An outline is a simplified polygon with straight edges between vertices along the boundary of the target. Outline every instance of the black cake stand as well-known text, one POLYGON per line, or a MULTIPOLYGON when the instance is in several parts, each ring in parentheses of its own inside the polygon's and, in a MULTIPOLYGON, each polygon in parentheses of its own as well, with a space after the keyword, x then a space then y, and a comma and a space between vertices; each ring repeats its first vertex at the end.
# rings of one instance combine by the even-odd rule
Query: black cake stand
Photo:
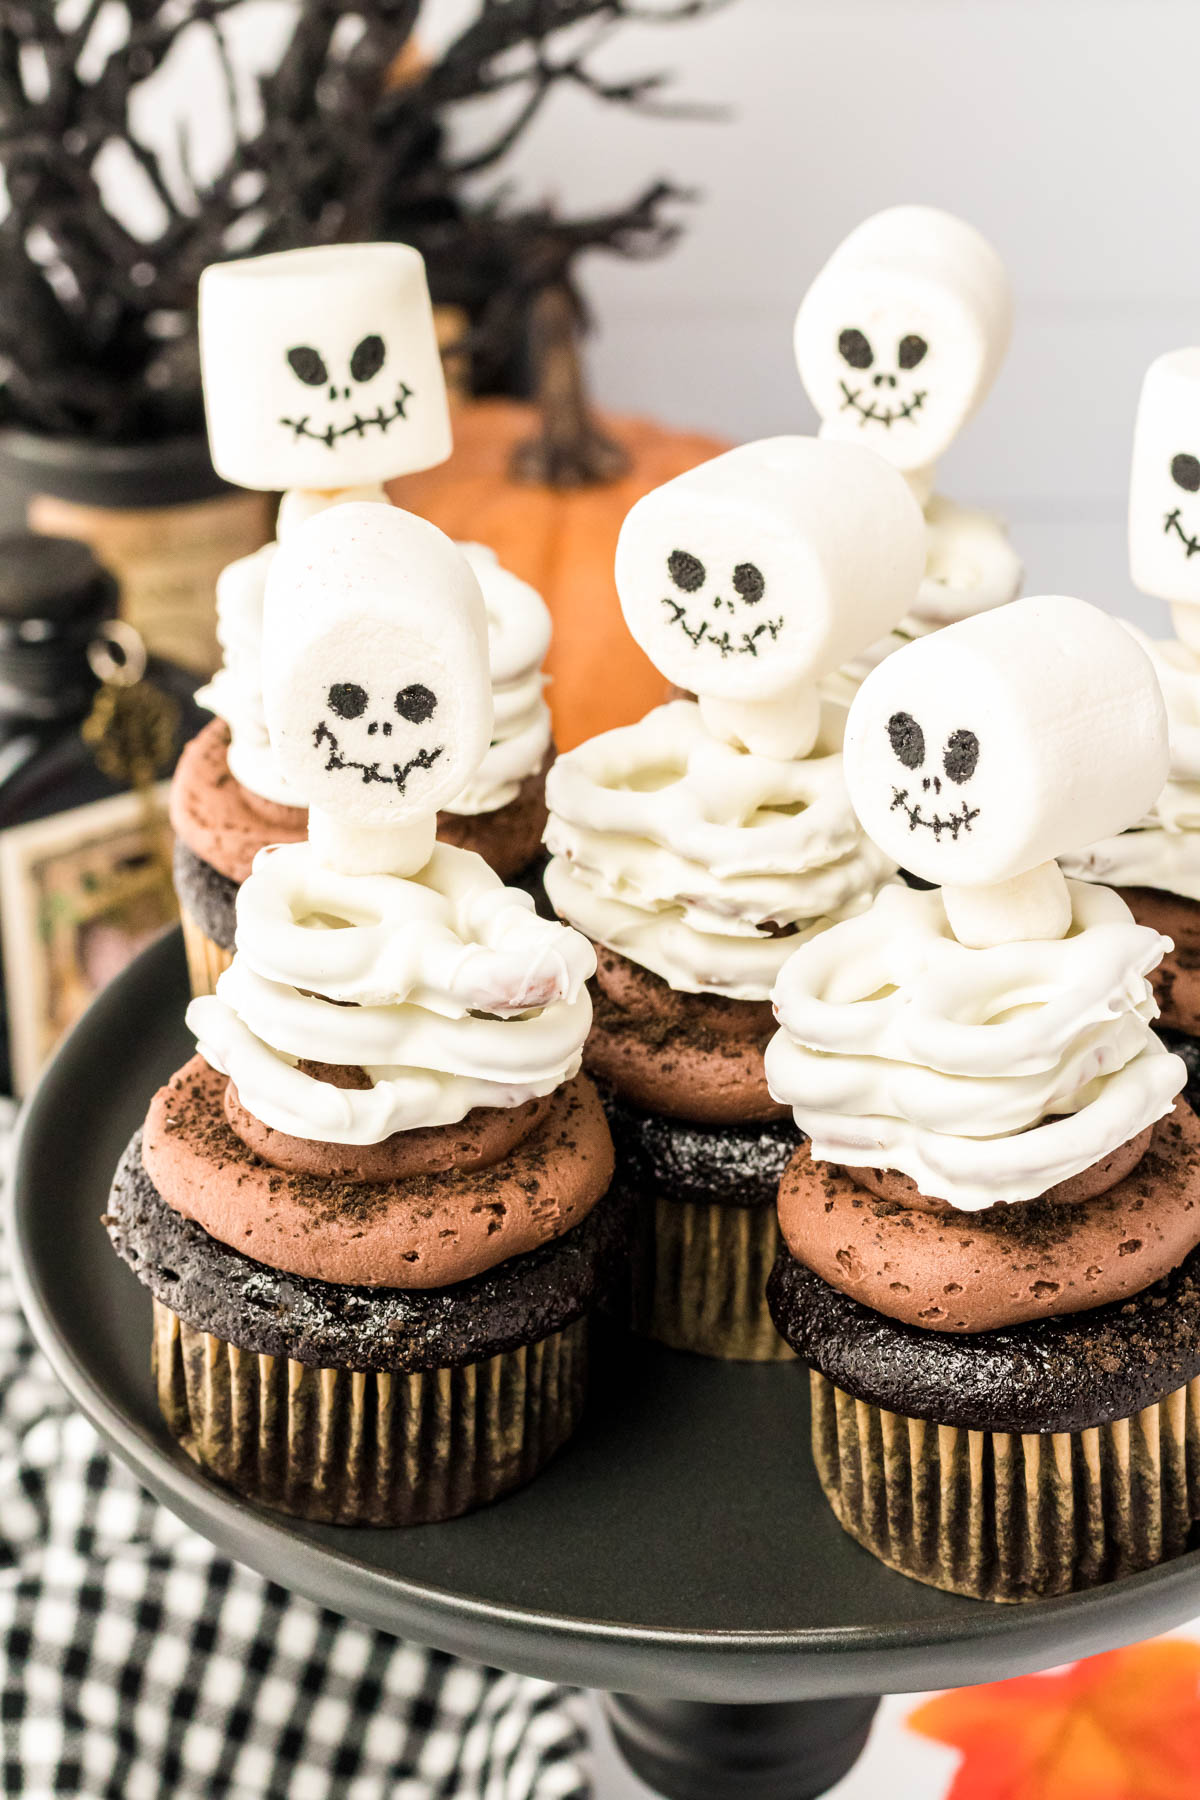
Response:
POLYGON ((393 1532, 304 1525, 246 1502, 204 1475, 177 1447, 159 1420, 149 1369, 150 1297, 110 1248, 100 1221, 112 1171, 154 1088, 193 1051, 183 1020, 187 981, 179 938, 173 935, 148 948, 101 996, 59 1052, 25 1113, 8 1221, 21 1297, 37 1339, 75 1401, 151 1492, 224 1551, 283 1585, 365 1624, 519 1672, 609 1690, 608 1711, 621 1750, 643 1779, 673 1800, 801 1800, 823 1793, 854 1764, 881 1693, 961 1685, 1030 1671, 1154 1634, 1200 1612, 1200 1549, 1154 1570, 1090 1592, 1013 1608, 980 1604, 928 1589, 888 1571, 841 1533, 821 1495, 809 1458, 807 1380, 800 1366, 725 1365, 615 1338, 598 1346, 595 1394, 580 1434, 529 1488, 476 1515, 447 1524, 393 1532))

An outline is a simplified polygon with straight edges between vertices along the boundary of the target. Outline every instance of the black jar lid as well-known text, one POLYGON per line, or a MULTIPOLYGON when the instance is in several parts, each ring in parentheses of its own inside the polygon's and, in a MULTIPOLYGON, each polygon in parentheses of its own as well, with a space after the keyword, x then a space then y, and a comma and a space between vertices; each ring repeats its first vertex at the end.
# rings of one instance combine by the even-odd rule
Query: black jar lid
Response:
POLYGON ((78 540, 21 532, 0 536, 0 634, 26 642, 61 636, 73 639, 79 629, 89 634, 97 623, 116 612, 117 586, 112 576, 100 565, 90 547, 78 540))
POLYGON ((10 717, 51 720, 85 711, 98 683, 87 656, 102 624, 117 614, 119 589, 113 576, 102 567, 87 544, 71 539, 21 532, 0 536, 0 712, 10 717))

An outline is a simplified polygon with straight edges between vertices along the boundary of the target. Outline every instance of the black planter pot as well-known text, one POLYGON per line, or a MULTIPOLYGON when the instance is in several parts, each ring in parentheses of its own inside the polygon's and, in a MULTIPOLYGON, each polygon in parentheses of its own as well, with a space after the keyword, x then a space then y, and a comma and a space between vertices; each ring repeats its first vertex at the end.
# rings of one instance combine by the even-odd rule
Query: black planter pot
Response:
POLYGON ((111 509, 137 509, 192 504, 234 491, 213 470, 203 432, 142 443, 105 444, 82 437, 56 437, 15 428, 0 430, 0 481, 6 491, 22 494, 22 511, 34 495, 47 495, 80 505, 111 509))

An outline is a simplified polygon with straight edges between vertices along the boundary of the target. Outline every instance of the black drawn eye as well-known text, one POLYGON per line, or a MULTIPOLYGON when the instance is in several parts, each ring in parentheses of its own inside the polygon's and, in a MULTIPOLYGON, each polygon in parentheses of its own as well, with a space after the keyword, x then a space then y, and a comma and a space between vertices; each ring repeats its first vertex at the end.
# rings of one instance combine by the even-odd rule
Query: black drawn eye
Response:
POLYGON ((1172 479, 1180 488, 1193 493, 1200 489, 1200 460, 1188 453, 1180 453, 1173 458, 1170 466, 1172 479))
POLYGON ((358 344, 352 354, 350 365, 351 376, 357 382, 365 382, 373 378, 382 368, 386 354, 384 340, 378 334, 372 334, 363 338, 358 344))
POLYGON ((918 366, 927 353, 928 347, 926 340, 917 334, 907 335, 900 341, 898 349, 898 365, 903 370, 910 370, 918 366))
POLYGON ((871 346, 864 333, 856 328, 846 328, 839 334, 838 348, 841 355, 848 364, 856 369, 865 370, 872 365, 874 358, 871 346))
POLYGON ((912 716, 905 712, 897 712, 888 720, 887 731, 893 752, 907 769, 916 769, 923 764, 925 756, 925 742, 922 728, 912 716))
POLYGON ((360 717, 366 709, 368 702, 368 695, 364 688, 354 683, 336 683, 328 690, 328 703, 330 710, 343 719, 352 720, 360 717))
POLYGON ((298 346, 287 351, 287 361, 294 374, 306 385, 316 386, 325 384, 329 379, 325 363, 317 350, 309 346, 298 346))
POLYGON ((396 693, 395 708, 397 713, 408 722, 419 724, 428 720, 433 714, 437 705, 436 695, 426 687, 420 684, 413 684, 396 693))
POLYGON ((947 777, 956 783, 964 783, 972 777, 977 767, 980 748, 977 736, 971 730, 959 729, 951 733, 943 754, 943 764, 947 777))
POLYGON ((701 560, 691 553, 684 550, 677 549, 669 554, 667 561, 668 572, 674 584, 684 592, 692 593, 703 587, 706 579, 706 570, 701 560))
POLYGON ((759 568, 753 563, 746 562, 736 565, 733 574, 733 586, 743 601, 749 604, 754 604, 761 600, 765 591, 765 580, 759 568))

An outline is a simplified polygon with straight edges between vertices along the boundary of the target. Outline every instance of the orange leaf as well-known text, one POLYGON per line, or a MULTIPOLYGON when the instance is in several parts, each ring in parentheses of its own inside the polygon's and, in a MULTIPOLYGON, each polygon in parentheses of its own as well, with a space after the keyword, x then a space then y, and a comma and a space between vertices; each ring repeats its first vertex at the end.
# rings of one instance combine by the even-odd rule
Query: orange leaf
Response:
POLYGON ((949 1692, 918 1707, 907 1722, 916 1733, 959 1750, 963 1758, 946 1800, 1200 1800, 1200 1644, 1179 1639, 1161 1639, 1087 1659, 1061 1671, 949 1692))

